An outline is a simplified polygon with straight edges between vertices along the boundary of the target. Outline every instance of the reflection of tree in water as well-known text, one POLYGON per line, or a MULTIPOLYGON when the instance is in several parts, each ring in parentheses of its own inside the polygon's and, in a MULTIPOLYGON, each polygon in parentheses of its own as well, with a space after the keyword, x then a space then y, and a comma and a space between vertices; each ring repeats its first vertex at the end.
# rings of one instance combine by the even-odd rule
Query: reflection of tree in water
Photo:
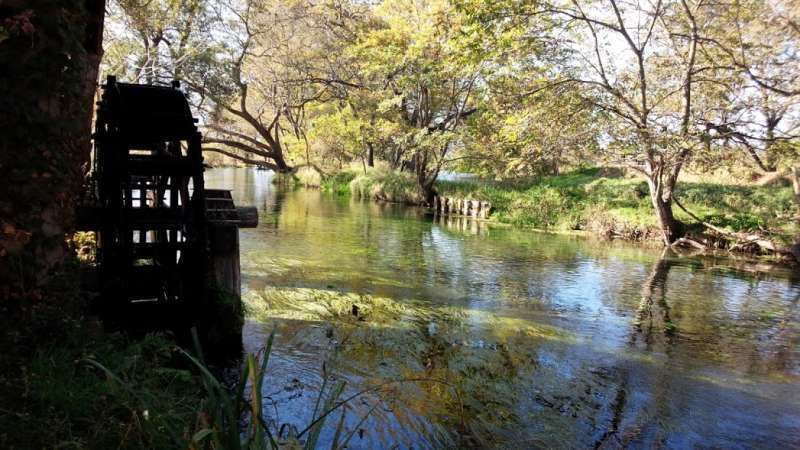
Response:
POLYGON ((270 189, 272 195, 266 195, 264 196, 262 208, 267 213, 266 215, 269 219, 269 225, 273 228, 278 228, 279 220, 281 212, 286 200, 287 192, 287 188, 283 187, 275 186, 270 189))
MULTIPOLYGON (((308 322, 296 324, 296 339, 286 346, 301 355, 326 355, 332 348, 338 353, 341 372, 356 388, 401 379, 446 381, 397 383, 381 388, 365 410, 380 404, 368 421, 373 429, 407 435, 409 445, 434 431, 450 444, 497 446, 520 448, 562 443, 566 447, 648 445, 669 442, 684 430, 727 431, 710 425, 696 425, 680 412, 692 409, 711 415, 721 412, 714 404, 701 404, 722 389, 699 380, 706 370, 741 370, 743 359, 755 359, 762 371, 772 370, 772 364, 783 364, 782 373, 796 371, 796 352, 776 345, 774 337, 789 345, 797 339, 797 288, 788 288, 773 275, 753 276, 754 271, 710 258, 662 258, 654 262, 648 252, 493 227, 486 235, 473 236, 471 228, 420 220, 417 209, 327 197, 315 191, 288 191, 269 187, 277 201, 269 204, 272 218, 281 217, 281 231, 263 230, 258 247, 270 285, 314 287, 316 294, 343 298, 340 314, 309 317, 308 322), (365 293, 386 299, 371 307, 365 293)), ((310 298, 286 317, 316 312, 324 299, 310 298)), ((270 315, 280 318, 278 305, 271 305, 270 315)), ((723 442, 710 433, 709 442, 723 442)))
POLYGON ((800 291, 797 291, 792 300, 787 306, 782 317, 778 323, 770 341, 774 342, 777 347, 769 364, 771 370, 776 370, 782 373, 790 373, 793 371, 798 371, 797 350, 800 346, 800 333, 797 333, 797 325, 800 321, 800 291))
POLYGON ((635 346, 642 346, 649 351, 656 350, 655 346, 661 343, 666 346, 663 350, 668 351, 676 332, 676 328, 670 316, 670 307, 667 302, 666 289, 667 276, 672 266, 670 260, 666 258, 666 249, 659 259, 654 263, 649 275, 642 287, 642 296, 635 315, 634 330, 630 336, 630 345, 635 346))
MULTIPOLYGON (((599 435, 594 445, 595 448, 625 446, 642 438, 649 444, 664 443, 666 430, 664 424, 669 422, 671 415, 669 405, 674 380, 669 367, 677 329, 670 316, 670 307, 667 301, 667 278, 673 264, 667 257, 667 249, 653 264, 649 274, 642 286, 641 297, 628 341, 629 346, 652 355, 657 352, 667 356, 659 367, 644 367, 637 362, 623 361, 614 371, 617 376, 618 384, 609 408, 611 417, 605 431, 599 435), (650 387, 651 392, 634 392, 644 386, 650 387), (645 393, 645 400, 640 399, 645 393)), ((659 360, 652 358, 654 364, 659 360)))

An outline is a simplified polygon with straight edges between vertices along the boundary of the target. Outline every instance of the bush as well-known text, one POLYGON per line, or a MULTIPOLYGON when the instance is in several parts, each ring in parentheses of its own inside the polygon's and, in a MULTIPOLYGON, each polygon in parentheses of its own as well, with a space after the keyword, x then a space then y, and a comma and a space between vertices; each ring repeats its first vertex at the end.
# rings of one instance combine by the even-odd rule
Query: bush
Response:
POLYGON ((295 183, 301 186, 306 187, 312 187, 317 188, 322 185, 322 174, 318 170, 311 166, 303 166, 296 171, 295 176, 295 183))
POLYGON ((415 180, 408 174, 391 171, 373 170, 357 176, 350 182, 350 192, 356 197, 391 202, 411 204, 419 204, 423 201, 422 196, 417 187, 415 180))
POLYGON ((341 171, 324 177, 321 184, 321 189, 325 192, 330 192, 339 195, 350 195, 350 182, 356 177, 356 173, 351 171, 341 171))

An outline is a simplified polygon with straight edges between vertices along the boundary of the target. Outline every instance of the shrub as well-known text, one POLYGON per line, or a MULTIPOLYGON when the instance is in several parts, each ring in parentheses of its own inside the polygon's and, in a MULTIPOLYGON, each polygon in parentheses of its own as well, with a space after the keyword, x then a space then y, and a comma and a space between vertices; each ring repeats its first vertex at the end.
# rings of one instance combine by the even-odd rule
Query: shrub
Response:
POLYGON ((321 173, 318 170, 311 166, 303 166, 296 171, 295 176, 296 184, 305 187, 312 187, 317 188, 321 186, 323 177, 321 173))
POLYGON ((346 195, 350 194, 350 182, 356 177, 356 173, 351 171, 341 171, 324 177, 321 184, 321 189, 326 192, 330 192, 339 195, 346 195))
POLYGON ((408 174, 391 171, 371 170, 364 174, 360 174, 353 179, 350 184, 350 190, 355 197, 400 203, 415 204, 421 203, 422 197, 413 178, 408 174))

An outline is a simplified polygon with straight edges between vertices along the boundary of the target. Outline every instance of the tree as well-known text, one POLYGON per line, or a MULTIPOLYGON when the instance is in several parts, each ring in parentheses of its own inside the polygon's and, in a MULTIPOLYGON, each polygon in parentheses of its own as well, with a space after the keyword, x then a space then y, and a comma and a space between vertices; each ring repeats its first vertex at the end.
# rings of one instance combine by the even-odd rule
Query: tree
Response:
POLYGON ((800 106, 800 68, 797 45, 800 40, 800 30, 795 19, 800 12, 794 4, 774 5, 760 1, 748 1, 725 13, 724 19, 729 25, 727 31, 714 36, 702 36, 704 43, 717 51, 715 60, 729 71, 741 73, 742 81, 739 90, 728 96, 731 105, 729 114, 721 122, 706 124, 715 143, 742 148, 762 172, 771 172, 791 166, 797 160, 792 151, 792 141, 797 139, 798 133, 800 106))
POLYGON ((208 0, 112 0, 109 5, 109 22, 112 26, 105 28, 106 53, 103 62, 103 72, 129 82, 151 84, 155 83, 168 84, 173 80, 181 78, 187 67, 208 57, 213 43, 209 35, 212 29, 214 19, 208 0))
POLYGON ((573 91, 569 85, 554 86, 548 89, 536 88, 541 81, 538 69, 525 64, 515 48, 501 45, 494 46, 489 67, 503 66, 503 71, 486 70, 482 77, 486 82, 479 101, 479 113, 470 120, 468 134, 465 140, 464 162, 460 165, 470 171, 499 179, 523 177, 542 174, 559 174, 562 165, 578 166, 590 162, 599 147, 599 141, 605 116, 573 91), (515 61, 514 65, 505 65, 508 60, 515 61))
POLYGON ((111 9, 115 26, 108 34, 110 56, 107 60, 106 70, 125 74, 122 78, 135 82, 166 83, 176 78, 185 81, 190 98, 203 119, 204 133, 204 151, 217 153, 252 164, 268 167, 279 172, 291 171, 286 151, 286 141, 305 142, 306 110, 308 104, 342 97, 351 74, 339 71, 347 67, 337 62, 343 44, 353 32, 349 27, 358 19, 358 9, 336 2, 313 3, 249 0, 223 2, 212 0, 116 0, 111 9))
POLYGON ((43 297, 40 287, 48 283, 51 270, 59 266, 66 257, 65 234, 73 230, 74 222, 74 206, 80 196, 85 168, 89 160, 91 116, 101 49, 104 1, 67 2, 51 0, 10 0, 0 5, 0 90, 0 127, 3 131, 0 140, 0 224, 0 299, 32 300, 43 297))
MULTIPOLYGON (((746 79, 778 92, 787 90, 777 80, 757 71, 756 61, 737 57, 718 44, 730 34, 730 15, 747 16, 743 13, 748 5, 682 0, 659 0, 631 3, 618 0, 576 0, 566 1, 509 3, 494 9, 488 20, 503 23, 505 17, 515 17, 512 23, 524 29, 527 35, 539 36, 536 49, 549 48, 546 58, 553 68, 541 63, 543 81, 538 89, 570 86, 581 98, 609 118, 603 139, 608 143, 601 148, 603 159, 626 165, 640 172, 648 183, 651 201, 666 244, 670 245, 683 235, 683 226, 675 217, 672 208, 677 182, 684 167, 715 138, 712 132, 714 124, 723 124, 732 111, 731 93, 741 93, 746 79)), ((780 58, 780 49, 769 52, 763 49, 759 63, 771 58, 780 58)))
POLYGON ((375 9, 375 15, 380 21, 378 26, 363 33, 356 45, 351 48, 355 58, 362 62, 360 73, 371 82, 369 89, 380 99, 376 107, 386 120, 396 121, 399 134, 392 139, 399 141, 410 158, 408 166, 414 172, 419 189, 427 201, 431 201, 434 193, 434 184, 442 167, 448 162, 454 148, 461 145, 461 133, 466 118, 478 111, 473 103, 480 72, 480 61, 463 51, 464 36, 460 33, 463 18, 447 1, 434 1, 421 4, 406 0, 391 0, 383 3, 375 9))

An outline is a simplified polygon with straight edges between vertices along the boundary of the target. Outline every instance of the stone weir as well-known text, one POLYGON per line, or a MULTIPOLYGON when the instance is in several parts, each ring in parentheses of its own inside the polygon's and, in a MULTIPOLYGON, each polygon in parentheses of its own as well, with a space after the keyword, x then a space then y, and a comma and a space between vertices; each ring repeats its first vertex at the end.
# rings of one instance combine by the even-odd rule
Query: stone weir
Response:
POLYGON ((433 208, 434 212, 443 215, 455 215, 471 217, 478 219, 488 219, 492 206, 490 202, 462 198, 441 196, 436 195, 433 201, 433 208))

